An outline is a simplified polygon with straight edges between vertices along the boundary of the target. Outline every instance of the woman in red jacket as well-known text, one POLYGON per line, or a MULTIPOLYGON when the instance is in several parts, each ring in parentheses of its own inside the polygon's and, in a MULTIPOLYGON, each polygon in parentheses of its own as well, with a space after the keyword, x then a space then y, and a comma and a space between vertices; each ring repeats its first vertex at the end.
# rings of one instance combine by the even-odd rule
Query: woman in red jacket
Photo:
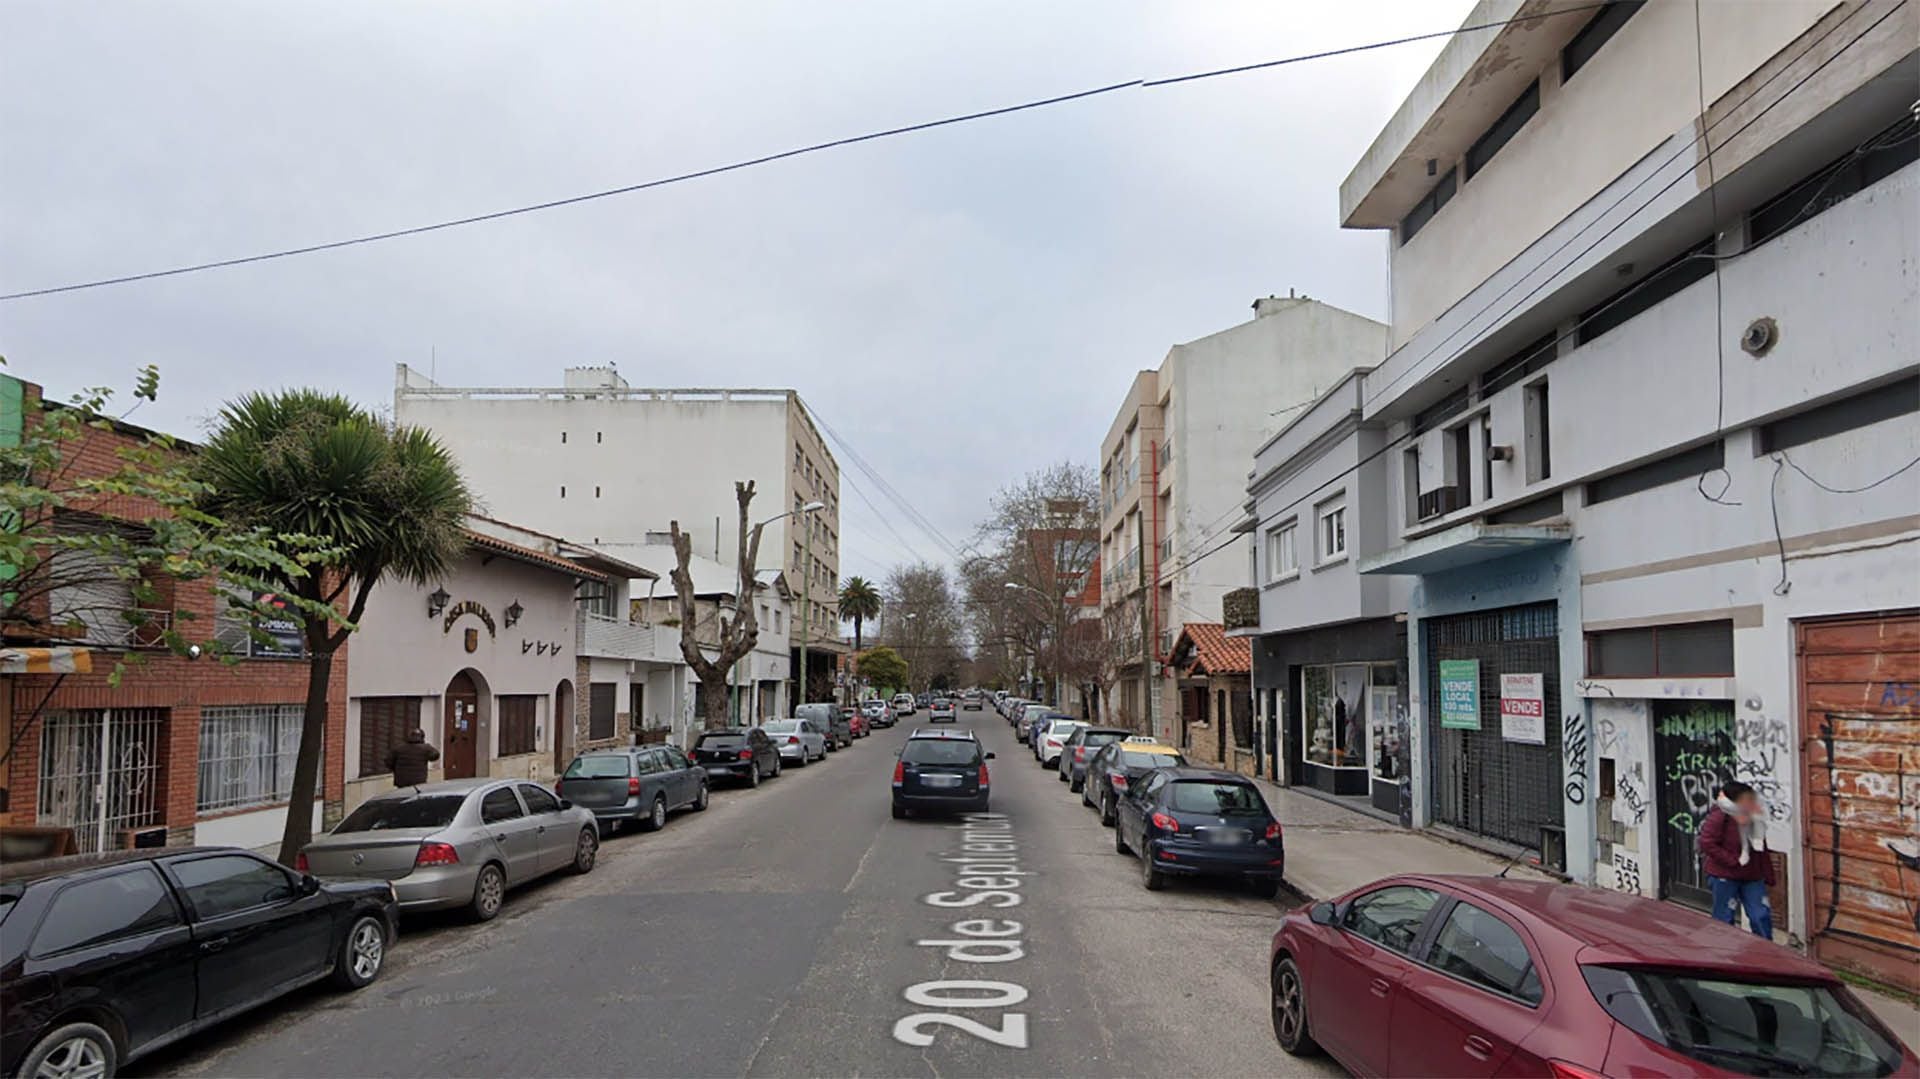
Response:
POLYGON ((1764 823, 1758 798, 1749 785, 1736 780, 1725 783, 1699 830, 1698 844, 1711 891, 1714 917, 1728 924, 1737 924, 1737 912, 1744 906, 1750 930, 1760 937, 1772 940, 1772 923, 1768 889, 1774 878, 1771 860, 1765 848, 1764 823))

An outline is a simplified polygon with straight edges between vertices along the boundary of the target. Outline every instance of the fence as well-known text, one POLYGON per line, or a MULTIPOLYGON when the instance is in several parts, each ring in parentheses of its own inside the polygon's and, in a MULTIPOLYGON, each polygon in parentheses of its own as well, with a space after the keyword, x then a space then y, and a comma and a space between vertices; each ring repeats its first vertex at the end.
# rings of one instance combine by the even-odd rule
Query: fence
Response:
POLYGON ((89 853, 117 848, 121 831, 163 824, 164 807, 160 795, 165 764, 163 746, 168 710, 148 708, 71 711, 50 713, 43 721, 37 818, 41 824, 69 827, 75 830, 76 851, 89 853))

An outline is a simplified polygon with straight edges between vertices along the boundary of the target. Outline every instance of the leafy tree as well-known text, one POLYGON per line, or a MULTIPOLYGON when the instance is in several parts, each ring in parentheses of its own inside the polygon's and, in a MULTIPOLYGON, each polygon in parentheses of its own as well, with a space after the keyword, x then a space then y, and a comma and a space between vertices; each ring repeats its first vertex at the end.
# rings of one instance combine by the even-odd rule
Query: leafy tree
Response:
POLYGON ((879 617, 882 610, 882 600, 880 592, 862 576, 850 576, 839 593, 838 608, 839 617, 854 622, 854 652, 862 651, 862 631, 865 622, 879 617))
POLYGON ((753 597, 758 586, 755 568, 764 523, 748 528, 749 506, 755 495, 755 484, 752 480, 735 483, 740 522, 738 531, 736 604, 732 618, 720 612, 714 659, 707 659, 697 635, 700 621, 690 568, 692 538, 680 530, 677 520, 669 522, 676 564, 671 574, 680 610, 681 654, 701 684, 702 718, 706 730, 723 729, 730 725, 730 701, 726 676, 736 662, 757 646, 758 626, 753 597))
POLYGON ((909 668, 907 662, 893 648, 882 645, 858 654, 855 660, 855 669, 859 676, 887 695, 909 685, 909 668))
MULTIPOLYGON (((142 404, 158 399, 159 371, 151 364, 138 371, 131 409, 111 415, 112 389, 86 388, 63 403, 46 402, 25 383, 2 375, 5 402, 19 405, 0 440, 0 635, 8 642, 46 645, 75 644, 113 648, 109 683, 116 685, 150 648, 192 657, 215 652, 214 625, 194 626, 191 611, 175 611, 174 588, 182 582, 293 580, 303 578, 319 547, 306 536, 280 534, 259 525, 234 525, 199 507, 210 488, 195 476, 192 453, 169 436, 130 426, 123 421, 142 404), (95 452, 102 443, 115 446, 110 454, 95 452)), ((38 718, 39 708, 14 711, 0 769, 38 718)), ((264 616, 271 613, 248 592, 231 604, 264 616)))
MULTIPOLYGON (((465 549, 464 524, 472 500, 452 455, 428 431, 390 424, 343 397, 309 389, 250 394, 224 406, 199 460, 199 474, 208 488, 200 502, 206 510, 254 527, 320 538, 329 547, 313 573, 275 582, 297 602, 309 659, 309 685, 290 801, 294 807, 310 806, 316 792, 333 655, 357 627, 373 587, 385 576, 423 586, 443 576, 465 549)), ((279 858, 289 865, 312 836, 309 812, 288 812, 279 858)))

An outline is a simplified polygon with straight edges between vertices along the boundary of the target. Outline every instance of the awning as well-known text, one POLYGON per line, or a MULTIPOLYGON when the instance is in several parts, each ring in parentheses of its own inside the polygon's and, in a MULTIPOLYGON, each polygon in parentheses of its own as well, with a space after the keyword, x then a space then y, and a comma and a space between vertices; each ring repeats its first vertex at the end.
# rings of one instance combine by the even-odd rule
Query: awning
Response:
POLYGON ((1471 521, 1424 536, 1359 561, 1355 569, 1362 574, 1426 575, 1503 557, 1542 547, 1570 542, 1572 527, 1562 524, 1492 524, 1481 521, 1471 521))
POLYGON ((53 674, 88 673, 92 671, 91 650, 83 647, 29 647, 0 649, 0 674, 53 674))

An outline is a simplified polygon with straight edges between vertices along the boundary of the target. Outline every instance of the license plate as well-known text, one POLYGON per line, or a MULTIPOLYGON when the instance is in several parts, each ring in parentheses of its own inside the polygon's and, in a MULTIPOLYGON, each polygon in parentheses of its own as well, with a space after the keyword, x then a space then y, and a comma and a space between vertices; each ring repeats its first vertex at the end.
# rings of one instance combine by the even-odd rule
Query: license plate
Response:
POLYGON ((960 776, 946 775, 931 775, 922 777, 923 784, 930 787, 951 788, 959 786, 961 781, 960 776))
POLYGON ((1238 830, 1223 830, 1216 829, 1207 831, 1207 838, 1210 843, 1217 845, 1238 845, 1244 843, 1246 836, 1245 832, 1238 830))

